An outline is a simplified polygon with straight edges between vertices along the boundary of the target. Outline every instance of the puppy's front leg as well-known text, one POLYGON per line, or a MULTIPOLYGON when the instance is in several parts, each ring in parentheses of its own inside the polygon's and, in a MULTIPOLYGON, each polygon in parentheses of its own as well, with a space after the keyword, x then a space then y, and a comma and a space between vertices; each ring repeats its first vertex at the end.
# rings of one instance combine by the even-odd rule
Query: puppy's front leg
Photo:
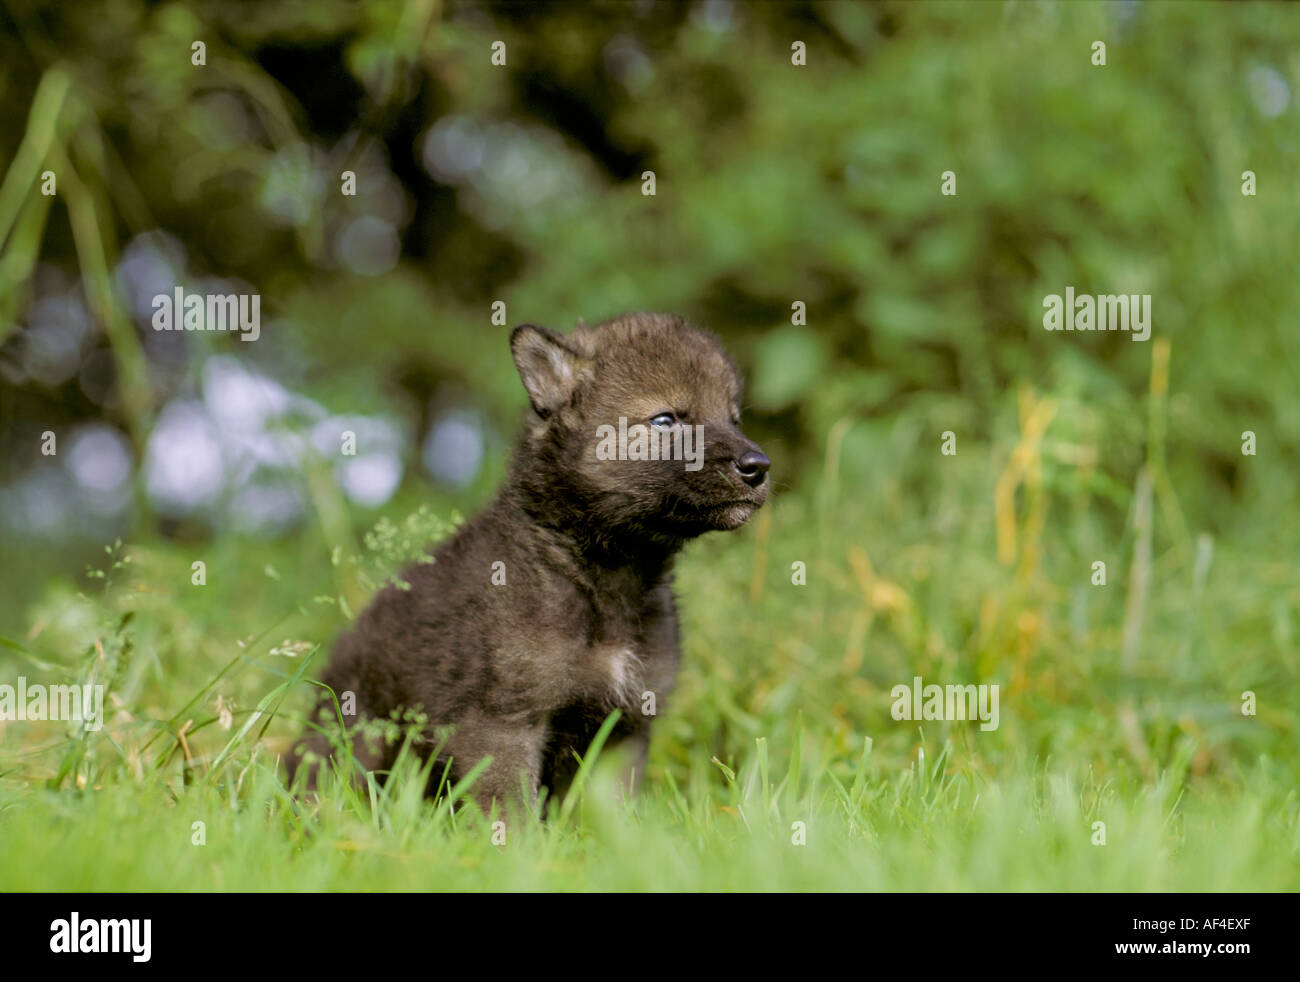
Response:
POLYGON ((624 762, 619 776, 618 793, 621 798, 631 798, 636 796, 643 778, 648 756, 650 733, 648 726, 639 726, 629 735, 618 749, 624 754, 624 762))
POLYGON ((529 807, 535 804, 540 784, 543 753, 548 733, 544 724, 524 723, 481 717, 459 725, 445 747, 453 762, 453 771, 459 780, 486 756, 491 756, 492 762, 477 778, 470 790, 484 815, 490 814, 492 803, 495 799, 503 812, 524 803, 521 799, 521 790, 527 788, 529 807))

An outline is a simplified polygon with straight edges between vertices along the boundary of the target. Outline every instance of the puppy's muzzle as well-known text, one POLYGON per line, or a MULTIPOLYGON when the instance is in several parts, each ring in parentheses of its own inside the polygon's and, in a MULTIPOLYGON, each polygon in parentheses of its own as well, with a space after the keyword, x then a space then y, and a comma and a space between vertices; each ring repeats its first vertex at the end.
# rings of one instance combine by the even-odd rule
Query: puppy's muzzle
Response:
POLYGON ((741 478, 747 485, 753 488, 757 488, 763 484, 771 464, 770 460, 762 451, 755 449, 745 453, 737 459, 733 461, 733 465, 741 478))

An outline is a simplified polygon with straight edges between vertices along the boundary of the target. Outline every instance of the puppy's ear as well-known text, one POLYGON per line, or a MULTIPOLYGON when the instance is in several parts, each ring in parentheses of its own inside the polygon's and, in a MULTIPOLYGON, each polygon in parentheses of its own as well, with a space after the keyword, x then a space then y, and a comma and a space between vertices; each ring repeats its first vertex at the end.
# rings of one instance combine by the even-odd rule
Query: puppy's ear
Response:
POLYGON ((515 328, 511 335, 510 344, 513 358, 534 410, 541 416, 546 417, 568 403, 588 368, 589 362, 566 344, 563 338, 547 329, 530 324, 524 324, 515 328))

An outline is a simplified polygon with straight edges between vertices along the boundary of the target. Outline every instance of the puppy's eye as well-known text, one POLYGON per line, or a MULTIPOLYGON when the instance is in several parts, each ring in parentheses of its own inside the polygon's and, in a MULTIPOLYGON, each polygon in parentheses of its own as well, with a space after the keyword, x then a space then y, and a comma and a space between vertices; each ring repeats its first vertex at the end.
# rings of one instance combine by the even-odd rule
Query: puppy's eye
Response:
POLYGON ((675 423, 676 419, 673 413, 669 412, 663 412, 651 418, 650 422, 652 426, 662 429, 669 429, 675 423))

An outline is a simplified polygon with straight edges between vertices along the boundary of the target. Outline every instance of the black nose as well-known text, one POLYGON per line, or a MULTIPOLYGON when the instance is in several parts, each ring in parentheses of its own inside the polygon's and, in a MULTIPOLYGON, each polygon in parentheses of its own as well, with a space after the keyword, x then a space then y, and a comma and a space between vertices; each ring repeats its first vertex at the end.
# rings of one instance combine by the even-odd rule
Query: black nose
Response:
POLYGON ((734 464, 743 481, 752 487, 757 487, 763 483, 771 462, 765 454, 757 450, 745 452, 734 464))

